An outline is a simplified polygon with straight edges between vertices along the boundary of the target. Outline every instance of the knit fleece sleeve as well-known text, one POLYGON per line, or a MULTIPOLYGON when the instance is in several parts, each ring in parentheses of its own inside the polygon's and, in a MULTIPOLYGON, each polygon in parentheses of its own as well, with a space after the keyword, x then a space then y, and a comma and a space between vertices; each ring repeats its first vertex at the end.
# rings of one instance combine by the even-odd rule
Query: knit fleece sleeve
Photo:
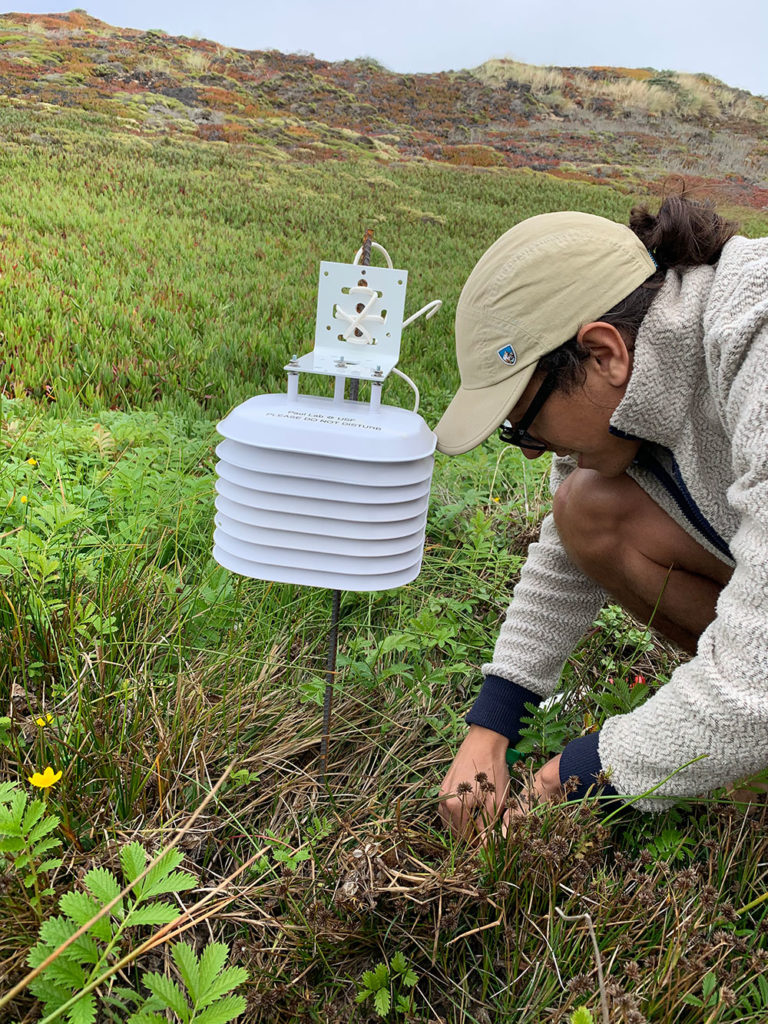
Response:
MULTIPOLYGON (((509 680, 544 698, 555 692, 565 661, 596 617, 605 599, 605 592, 572 564, 561 543, 551 513, 543 521, 538 542, 531 545, 496 644, 492 662, 482 666, 483 674, 509 680)), ((570 458, 554 458, 551 485, 553 493, 562 481, 576 466, 570 458)))
POLYGON ((638 810, 661 811, 675 798, 694 797, 751 775, 768 766, 768 260, 760 273, 745 267, 717 319, 709 324, 710 368, 720 416, 732 440, 733 482, 726 495, 740 522, 730 545, 736 564, 732 578, 720 594, 714 620, 700 638, 696 656, 674 672, 669 682, 643 705, 630 714, 612 717, 603 724, 598 755, 605 770, 612 769, 611 781, 621 796, 637 796, 662 783, 654 793, 636 802, 638 810))

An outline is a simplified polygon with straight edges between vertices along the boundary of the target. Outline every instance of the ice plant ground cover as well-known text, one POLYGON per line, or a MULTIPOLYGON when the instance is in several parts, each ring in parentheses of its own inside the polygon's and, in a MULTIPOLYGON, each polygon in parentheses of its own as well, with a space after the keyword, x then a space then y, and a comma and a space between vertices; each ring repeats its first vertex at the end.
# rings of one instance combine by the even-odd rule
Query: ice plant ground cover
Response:
MULTIPOLYGON (((435 812, 436 789, 464 728, 461 715, 475 688, 526 549, 548 504, 544 459, 533 465, 493 442, 462 458, 437 460, 423 574, 396 593, 343 596, 340 659, 327 790, 316 784, 330 594, 234 578, 211 560, 214 424, 232 405, 259 391, 282 390, 285 358, 312 340, 318 260, 348 259, 367 225, 410 273, 408 313, 437 295, 446 301, 438 318, 405 332, 401 365, 420 384, 426 420, 433 422, 456 383, 451 337, 453 310, 464 277, 490 240, 520 217, 568 206, 623 219, 637 196, 524 171, 388 162, 365 154, 334 164, 305 164, 258 146, 101 133, 99 118, 74 108, 41 108, 37 134, 27 108, 2 104, 4 189, 0 191, 0 329, 3 333, 0 568, 0 779, 28 794, 2 822, 27 834, 55 815, 55 850, 39 857, 30 885, 14 867, 16 851, 3 847, 0 959, 4 991, 24 976, 43 921, 82 904, 83 881, 116 877, 136 841, 152 856, 171 841, 229 766, 222 788, 180 839, 181 867, 199 881, 174 897, 180 911, 224 885, 183 939, 200 960, 213 941, 229 945, 248 1022, 392 1021, 566 1023, 579 1006, 601 1020, 601 994, 616 1022, 760 1022, 768 1016, 768 830, 765 804, 737 805, 722 793, 661 816, 598 824, 593 806, 540 808, 483 850, 445 835, 435 812), (589 924, 596 935, 604 981, 601 993, 589 924)), ((563 699, 533 716, 525 737, 533 766, 609 715, 629 709, 669 676, 676 654, 609 607, 565 669, 563 699)), ((137 991, 143 979, 173 999, 193 954, 160 943, 123 969, 137 991)), ((41 1019, 33 987, 1 1011, 10 1019, 41 1019)), ((766 217, 752 211, 743 222, 750 234, 768 233, 766 217)), ((93 1004, 108 1019, 108 983, 94 989, 93 1004)), ((409 391, 387 384, 384 399, 409 404, 409 391)), ((148 943, 157 927, 138 923, 134 942, 148 943)))

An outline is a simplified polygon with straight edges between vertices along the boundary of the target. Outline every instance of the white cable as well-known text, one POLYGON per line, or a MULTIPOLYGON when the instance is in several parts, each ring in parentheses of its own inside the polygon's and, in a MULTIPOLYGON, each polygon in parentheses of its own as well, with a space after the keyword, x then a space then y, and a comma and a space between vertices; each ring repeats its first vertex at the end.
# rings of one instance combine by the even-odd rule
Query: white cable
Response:
POLYGON ((418 412, 420 401, 420 396, 418 388, 412 379, 396 367, 392 367, 392 372, 396 374, 407 382, 414 392, 415 396, 415 404, 413 410, 414 412, 418 412))
MULTIPOLYGON (((402 323, 401 329, 407 327, 424 314, 428 320, 439 311, 442 305, 442 300, 437 299, 431 301, 402 323)), ((418 411, 420 403, 420 395, 418 387, 410 377, 396 367, 392 367, 392 371, 404 380, 413 390, 415 397, 414 412, 418 411)), ((381 252, 385 258, 389 269, 393 269, 393 263, 386 249, 374 240, 371 246, 381 252)), ((357 266, 363 252, 362 245, 356 253, 352 263, 357 266)), ((354 323, 345 334, 348 341, 354 338, 346 336, 353 333, 354 323)), ((365 312, 360 315, 365 316, 365 312)))
MULTIPOLYGON (((384 254, 389 269, 394 269, 392 261, 386 249, 378 243, 372 240, 371 246, 384 254)), ((357 265, 363 251, 362 245, 357 252, 352 262, 353 265, 357 265)))
POLYGON ((402 329, 408 326, 421 316, 422 314, 426 313, 426 319, 429 319, 438 312, 442 305, 442 300, 437 299, 431 301, 402 323, 402 329))

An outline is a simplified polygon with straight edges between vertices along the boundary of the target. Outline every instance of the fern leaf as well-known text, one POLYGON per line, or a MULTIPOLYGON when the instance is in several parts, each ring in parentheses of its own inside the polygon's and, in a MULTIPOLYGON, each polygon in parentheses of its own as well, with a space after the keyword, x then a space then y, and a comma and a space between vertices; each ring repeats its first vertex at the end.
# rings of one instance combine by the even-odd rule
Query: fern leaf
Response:
POLYGON ((191 1013, 190 1008, 178 984, 172 980, 160 974, 153 972, 142 975, 142 982, 162 1003, 164 1007, 171 1009, 185 1024, 190 1020, 191 1013))
POLYGON ((374 1004, 376 1012, 381 1018, 387 1015, 390 1009, 391 1001, 389 989, 388 987, 386 988, 381 988, 374 994, 374 1004))
POLYGON ((196 1024, 227 1024, 244 1012, 246 1005, 245 997, 239 996, 229 996, 209 1006, 200 1013, 193 1016, 192 1021, 196 1024))
POLYGON ((193 1005, 197 1006, 201 994, 200 971, 198 960, 191 946, 185 942, 178 942, 172 948, 172 956, 192 1000, 193 1005))

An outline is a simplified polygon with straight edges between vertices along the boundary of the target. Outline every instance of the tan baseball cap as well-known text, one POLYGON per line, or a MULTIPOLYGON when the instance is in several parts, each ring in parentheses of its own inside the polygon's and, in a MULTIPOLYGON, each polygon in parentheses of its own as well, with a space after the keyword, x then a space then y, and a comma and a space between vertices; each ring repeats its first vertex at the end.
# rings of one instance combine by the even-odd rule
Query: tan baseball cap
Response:
POLYGON ((654 273, 657 267, 643 244, 630 228, 595 215, 576 212, 560 212, 534 216, 512 227, 484 253, 467 280, 459 298, 455 319, 456 347, 461 386, 436 427, 438 450, 450 454, 465 453, 482 442, 503 422, 519 400, 534 373, 539 359, 576 335, 581 326, 598 319, 654 273))

